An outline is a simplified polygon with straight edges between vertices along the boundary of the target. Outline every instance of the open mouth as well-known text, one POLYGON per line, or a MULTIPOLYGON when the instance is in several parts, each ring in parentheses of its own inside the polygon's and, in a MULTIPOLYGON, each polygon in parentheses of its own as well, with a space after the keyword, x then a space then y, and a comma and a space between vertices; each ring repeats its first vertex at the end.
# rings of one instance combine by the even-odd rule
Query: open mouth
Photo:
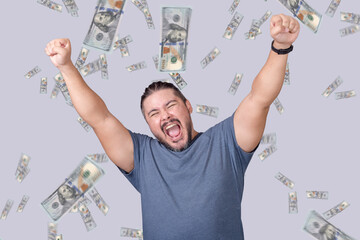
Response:
POLYGON ((181 134, 181 128, 179 124, 175 123, 171 123, 165 127, 164 130, 164 131, 168 137, 169 136, 171 139, 176 140, 181 134))

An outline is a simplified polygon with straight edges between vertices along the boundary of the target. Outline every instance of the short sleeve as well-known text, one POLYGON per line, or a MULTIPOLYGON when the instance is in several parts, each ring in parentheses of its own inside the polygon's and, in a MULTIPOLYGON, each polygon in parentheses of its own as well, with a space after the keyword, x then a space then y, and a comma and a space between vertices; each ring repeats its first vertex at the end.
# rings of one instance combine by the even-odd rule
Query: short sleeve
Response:
POLYGON ((144 153, 145 146, 149 144, 145 143, 148 142, 150 138, 150 137, 147 136, 142 134, 134 133, 132 131, 128 130, 131 136, 133 144, 134 152, 134 169, 130 172, 129 173, 119 167, 118 168, 128 180, 134 187, 137 191, 141 193, 140 174, 141 165, 142 161, 141 159, 142 153, 144 153))

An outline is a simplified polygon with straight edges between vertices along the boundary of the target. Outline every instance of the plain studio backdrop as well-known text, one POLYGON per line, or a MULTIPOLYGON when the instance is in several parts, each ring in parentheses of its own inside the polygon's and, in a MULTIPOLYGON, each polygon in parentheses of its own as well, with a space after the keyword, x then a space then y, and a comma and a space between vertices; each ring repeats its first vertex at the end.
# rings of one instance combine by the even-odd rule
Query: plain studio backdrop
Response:
MULTIPOLYGON (((360 32, 341 38, 339 30, 352 24, 340 21, 340 11, 360 13, 360 1, 342 1, 333 18, 324 14, 331 1, 308 1, 308 4, 323 15, 317 34, 301 23, 301 32, 288 59, 290 70, 290 85, 283 86, 279 98, 284 107, 284 113, 280 115, 272 104, 268 115, 265 133, 276 132, 278 150, 262 162, 257 155, 268 146, 260 145, 247 169, 242 205, 242 217, 246 239, 313 239, 310 235, 302 230, 309 212, 314 209, 321 214, 345 200, 351 205, 329 221, 354 238, 360 238, 358 219, 360 208, 358 139, 359 135, 359 96, 336 101, 333 93, 327 98, 320 95, 338 75, 345 81, 336 91, 360 90, 358 61, 360 32), (294 182, 298 198, 298 214, 288 214, 288 193, 292 191, 273 177, 280 171, 294 182), (306 190, 329 191, 329 200, 314 200, 306 198, 306 190)), ((97 0, 75 0, 79 10, 79 17, 72 17, 60 0, 56 1, 64 6, 61 14, 33 1, 12 1, 4 6, 0 18, 2 23, 2 35, 0 39, 1 53, 2 92, 0 96, 1 109, 0 140, 2 157, 0 163, 0 212, 8 199, 14 200, 14 204, 6 220, 0 220, 0 236, 2 240, 47 239, 47 224, 51 220, 39 204, 52 193, 76 167, 86 154, 104 152, 94 132, 86 132, 77 121, 78 113, 66 104, 61 92, 56 99, 49 99, 54 83, 53 78, 58 72, 44 52, 45 45, 54 38, 70 38, 72 45, 72 61, 76 60, 93 17, 97 0), (17 182, 14 175, 21 153, 31 155, 30 172, 21 184, 17 182), (15 211, 24 194, 29 195, 30 199, 21 214, 15 211), (48 94, 39 94, 41 77, 48 77, 48 94), (38 64, 42 71, 30 79, 25 79, 24 75, 38 64)), ((244 33, 249 30, 252 20, 261 18, 268 9, 273 15, 281 13, 290 15, 289 11, 276 0, 242 0, 236 10, 244 17, 232 40, 223 39, 223 34, 232 17, 228 11, 233 0, 219 1, 185 1, 147 0, 156 30, 148 29, 144 16, 131 1, 127 0, 118 33, 121 38, 131 34, 134 41, 128 44, 130 56, 122 58, 119 50, 107 55, 109 76, 108 80, 101 79, 100 71, 88 76, 84 80, 105 102, 110 110, 126 127, 135 132, 152 135, 140 112, 140 97, 148 84, 157 79, 170 79, 168 74, 157 71, 151 57, 158 54, 161 30, 161 6, 187 6, 192 8, 187 53, 187 71, 181 74, 188 84, 182 91, 195 109, 197 103, 220 108, 219 116, 215 118, 193 112, 192 117, 195 129, 202 132, 231 115, 250 90, 253 80, 267 59, 272 39, 269 32, 269 19, 261 27, 262 34, 258 35, 255 40, 245 40, 244 33), (215 47, 220 48, 221 54, 203 70, 199 62, 215 47), (244 73, 242 81, 235 95, 230 95, 227 91, 236 73, 244 73), (146 60, 147 68, 129 73, 125 67, 146 60)), ((63 234, 63 239, 120 239, 120 227, 142 228, 140 195, 125 178, 111 161, 100 165, 107 173, 95 186, 110 208, 107 217, 103 215, 93 202, 88 206, 97 225, 95 229, 88 233, 79 213, 67 214, 58 222, 58 233, 63 234)), ((96 60, 102 52, 90 50, 86 63, 96 60)))

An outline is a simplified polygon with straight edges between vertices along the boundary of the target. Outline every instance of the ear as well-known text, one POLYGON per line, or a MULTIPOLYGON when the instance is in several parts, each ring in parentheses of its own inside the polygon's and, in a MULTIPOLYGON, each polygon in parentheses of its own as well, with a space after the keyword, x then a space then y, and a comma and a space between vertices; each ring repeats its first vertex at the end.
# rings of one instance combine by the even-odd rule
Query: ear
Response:
POLYGON ((185 104, 188 109, 189 113, 191 114, 193 110, 193 109, 189 101, 187 99, 185 103, 185 104))

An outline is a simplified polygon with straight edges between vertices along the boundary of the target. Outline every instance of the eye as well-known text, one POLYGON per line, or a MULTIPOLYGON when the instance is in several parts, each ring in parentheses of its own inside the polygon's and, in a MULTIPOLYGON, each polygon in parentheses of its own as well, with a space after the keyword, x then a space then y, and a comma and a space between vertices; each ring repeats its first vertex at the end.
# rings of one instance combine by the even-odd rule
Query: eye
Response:
POLYGON ((176 105, 175 104, 169 105, 168 109, 169 108, 170 108, 176 105))
POLYGON ((156 112, 152 114, 149 116, 152 117, 158 115, 158 112, 156 112))

